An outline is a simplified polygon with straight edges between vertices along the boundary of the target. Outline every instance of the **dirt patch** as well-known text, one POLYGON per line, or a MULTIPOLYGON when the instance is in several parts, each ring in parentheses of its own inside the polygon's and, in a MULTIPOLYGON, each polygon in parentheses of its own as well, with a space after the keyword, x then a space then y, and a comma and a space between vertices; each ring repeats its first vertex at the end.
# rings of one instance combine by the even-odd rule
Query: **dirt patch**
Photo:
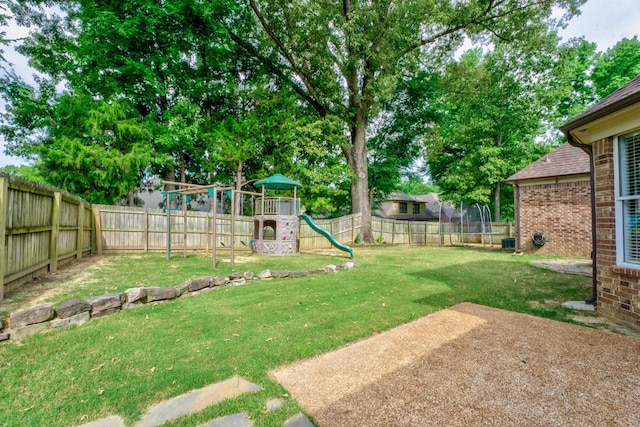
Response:
POLYGON ((527 304, 533 308, 537 308, 541 309, 545 308, 556 307, 560 305, 561 303, 555 300, 549 300, 545 299, 543 302, 537 301, 527 301, 527 304))
POLYGON ((640 339, 468 303, 464 303, 438 312, 332 352, 276 370, 272 374, 321 426, 400 426, 433 425, 465 426, 478 424, 497 426, 530 425, 535 426, 570 425, 640 425, 637 403, 640 399, 640 339))
POLYGON ((587 276, 591 277, 593 272, 593 266, 592 261, 581 259, 561 259, 559 260, 541 260, 531 261, 530 265, 537 267, 568 274, 574 274, 587 276))
POLYGON ((112 262, 108 256, 89 256, 65 265, 55 272, 46 274, 35 279, 30 282, 25 284, 19 289, 0 302, 0 319, 6 319, 13 312, 42 304, 46 302, 51 298, 72 289, 91 283, 91 276, 93 272, 107 265, 112 262))
POLYGON ((604 316, 600 315, 597 313, 586 314, 588 313, 569 315, 568 318, 576 322, 595 328, 627 336, 635 337, 640 339, 640 328, 635 328, 621 322, 617 322, 604 316))

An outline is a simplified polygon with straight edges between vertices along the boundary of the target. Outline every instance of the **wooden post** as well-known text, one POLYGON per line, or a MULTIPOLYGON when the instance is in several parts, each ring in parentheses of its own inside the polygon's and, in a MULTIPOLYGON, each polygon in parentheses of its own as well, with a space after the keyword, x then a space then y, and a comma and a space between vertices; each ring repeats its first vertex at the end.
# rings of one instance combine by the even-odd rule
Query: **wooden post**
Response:
POLYGON ((8 195, 8 178, 0 178, 0 301, 2 301, 4 297, 4 279, 7 269, 7 256, 5 239, 6 241, 6 229, 8 221, 7 214, 8 216, 8 202, 9 204, 8 195))
POLYGON ((235 191, 231 189, 231 233, 230 256, 230 263, 231 267, 234 267, 234 259, 235 251, 234 253, 235 241, 235 216, 234 211, 236 210, 232 208, 236 205, 234 205, 235 197, 235 191))
POLYGON ((76 259, 81 259, 82 257, 83 244, 84 230, 84 206, 81 201, 78 206, 78 217, 76 247, 77 245, 76 259))
POLYGON ((92 209, 93 211, 94 222, 96 238, 96 247, 98 255, 102 255, 103 247, 103 243, 102 239, 101 228, 100 211, 98 206, 94 205, 92 209))
POLYGON ((212 268, 216 270, 216 264, 217 232, 217 191, 214 187, 213 191, 212 210, 212 268))
POLYGON ((351 217, 351 241, 352 247, 355 243, 355 215, 352 214, 351 217))
MULTIPOLYGON (((97 253, 96 240, 95 220, 93 215, 93 211, 89 214, 90 220, 90 241, 89 245, 90 247, 90 251, 92 255, 97 253)), ((92 209, 91 204, 88 208, 92 209)))
POLYGON ((49 271, 53 272, 57 271, 58 255, 58 246, 60 223, 61 197, 61 192, 54 192, 53 199, 51 217, 50 248, 49 246, 49 271))
POLYGON ((182 198, 183 200, 183 258, 187 259, 187 239, 188 241, 187 232, 187 212, 186 195, 183 194, 182 198))
POLYGON ((205 223, 205 252, 208 252, 209 250, 210 243, 209 239, 210 227, 210 214, 209 212, 206 216, 205 223))
MULTIPOLYGON (((334 221, 332 220, 330 220, 329 226, 330 230, 330 234, 335 238, 334 229, 334 221)), ((328 247, 331 248, 331 244, 330 243, 328 247)))
MULTIPOLYGON (((171 249, 171 209, 169 204, 169 208, 166 209, 167 232, 166 259, 170 261, 171 249)), ((168 194, 166 198, 169 198, 168 194)))
POLYGON ((423 245, 427 246, 428 244, 428 222, 425 222, 425 238, 424 240, 425 244, 423 245))
POLYGON ((145 208, 144 213, 144 217, 143 222, 144 220, 143 241, 143 250, 145 253, 148 252, 149 240, 149 215, 148 210, 149 209, 145 208))

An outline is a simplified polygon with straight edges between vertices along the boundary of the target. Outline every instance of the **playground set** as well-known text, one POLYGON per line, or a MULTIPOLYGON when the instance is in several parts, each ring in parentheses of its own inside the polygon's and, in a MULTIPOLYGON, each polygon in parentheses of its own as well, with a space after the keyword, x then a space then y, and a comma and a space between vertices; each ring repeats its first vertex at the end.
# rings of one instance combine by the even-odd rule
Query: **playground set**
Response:
MULTIPOLYGON (((161 182, 165 187, 163 194, 163 208, 167 213, 167 234, 166 257, 170 260, 172 248, 172 211, 183 211, 183 224, 186 224, 186 208, 194 196, 209 195, 213 225, 212 230, 212 267, 216 269, 217 252, 221 249, 218 245, 217 227, 217 216, 223 205, 222 196, 230 200, 231 242, 228 248, 230 252, 230 264, 234 266, 235 250, 234 222, 237 213, 236 205, 241 206, 244 195, 253 197, 254 218, 253 237, 249 244, 253 252, 259 255, 274 256, 294 255, 299 253, 299 235, 300 219, 304 220, 312 229, 327 238, 333 246, 348 253, 353 258, 352 248, 337 241, 333 235, 316 224, 311 217, 301 212, 301 204, 296 191, 303 185, 280 174, 272 176, 258 181, 253 184, 261 192, 238 190, 232 187, 207 186, 169 181, 161 182), (175 186, 174 190, 165 190, 168 185, 175 186), (268 192, 279 193, 268 197, 268 192)), ((186 225, 182 229, 184 242, 187 237, 186 225)), ((186 243, 183 247, 183 257, 187 256, 186 243)))

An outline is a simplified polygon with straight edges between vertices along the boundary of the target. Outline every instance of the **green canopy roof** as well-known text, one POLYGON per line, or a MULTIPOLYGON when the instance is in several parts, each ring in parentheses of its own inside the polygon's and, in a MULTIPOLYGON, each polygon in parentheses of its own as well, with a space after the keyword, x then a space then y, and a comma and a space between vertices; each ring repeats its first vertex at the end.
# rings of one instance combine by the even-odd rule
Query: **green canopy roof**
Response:
POLYGON ((302 188, 302 185, 300 183, 282 175, 283 174, 276 174, 269 177, 258 181, 254 183, 255 188, 259 188, 263 186, 267 189, 274 190, 290 190, 296 188, 302 188))

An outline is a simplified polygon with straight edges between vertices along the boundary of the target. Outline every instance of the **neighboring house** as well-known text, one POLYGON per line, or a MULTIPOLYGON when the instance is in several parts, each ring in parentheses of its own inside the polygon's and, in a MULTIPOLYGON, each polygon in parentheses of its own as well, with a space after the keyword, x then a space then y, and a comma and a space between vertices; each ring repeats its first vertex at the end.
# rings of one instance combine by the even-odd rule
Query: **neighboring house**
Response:
POLYGON ((593 167, 595 211, 594 226, 595 235, 594 256, 594 296, 597 300, 597 312, 640 326, 640 75, 560 128, 572 145, 577 145, 589 151, 593 157, 593 167))
POLYGON ((509 177, 506 181, 514 186, 516 237, 516 251, 552 255, 590 257, 592 249, 591 228, 591 211, 590 166, 589 155, 583 150, 566 143, 509 177))
POLYGON ((438 221, 438 213, 426 207, 425 201, 421 201, 416 197, 409 196, 402 192, 398 191, 391 194, 386 200, 382 202, 380 208, 374 211, 374 215, 384 218, 419 221, 438 221))
MULTIPOLYGON (((419 202, 424 202, 426 212, 433 212, 434 218, 429 220, 437 221, 439 219, 445 222, 451 222, 456 215, 454 207, 448 203, 441 203, 438 193, 430 193, 423 195, 417 195, 412 197, 419 202)), ((459 215, 457 215, 458 221, 459 219, 459 215)))

